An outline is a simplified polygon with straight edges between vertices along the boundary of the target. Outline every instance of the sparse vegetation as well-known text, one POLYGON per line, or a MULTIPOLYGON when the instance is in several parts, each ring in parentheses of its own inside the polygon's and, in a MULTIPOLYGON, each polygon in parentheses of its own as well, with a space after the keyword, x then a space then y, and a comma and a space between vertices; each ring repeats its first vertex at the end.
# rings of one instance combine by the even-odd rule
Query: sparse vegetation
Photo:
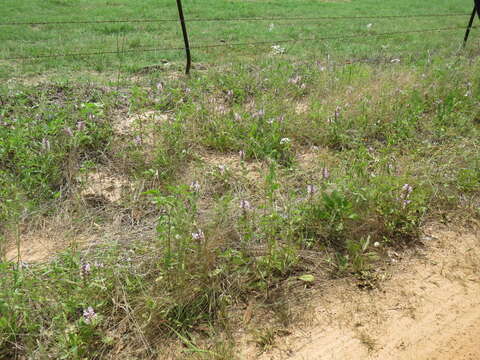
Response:
MULTIPOLYGON (((314 286, 317 278, 327 275, 369 278, 389 260, 388 250, 417 244, 422 226, 429 218, 447 222, 461 216, 464 221, 477 218, 480 184, 478 107, 480 96, 479 61, 472 52, 447 57, 433 55, 387 64, 339 64, 334 60, 296 62, 274 56, 253 64, 243 63, 195 72, 190 79, 163 72, 145 75, 133 85, 118 80, 5 82, 0 88, 0 212, 2 261, 0 267, 0 358, 154 358, 160 352, 181 358, 225 359, 235 357, 235 328, 250 323, 253 302, 277 315, 253 334, 260 351, 271 346, 291 317, 285 305, 289 290, 314 286), (73 239, 69 245, 58 244, 62 250, 34 262, 25 257, 21 239, 30 235, 73 239), (249 315, 242 318, 238 311, 246 307, 249 315)), ((375 344, 367 333, 360 338, 373 349, 375 344)), ((65 1, 54 6, 71 6, 65 1)))

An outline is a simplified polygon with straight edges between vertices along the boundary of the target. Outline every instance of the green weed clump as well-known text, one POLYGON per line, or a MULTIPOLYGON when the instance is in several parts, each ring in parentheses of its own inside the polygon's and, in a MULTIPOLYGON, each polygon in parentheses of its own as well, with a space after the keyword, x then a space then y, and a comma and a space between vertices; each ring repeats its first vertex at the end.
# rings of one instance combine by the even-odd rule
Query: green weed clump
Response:
MULTIPOLYGON (((45 89, 40 88, 11 90, 5 88, 0 95, 3 106, 0 115, 0 178, 2 197, 6 202, 15 202, 16 198, 21 197, 24 204, 38 205, 45 201, 66 196, 80 166, 89 162, 100 162, 108 149, 111 133, 111 127, 104 117, 103 103, 95 102, 100 94, 90 93, 85 88, 85 93, 77 92, 70 86, 52 86, 45 89)), ((0 220, 5 220, 4 214, 7 208, 0 215, 0 220)))
MULTIPOLYGON (((0 357, 106 358, 122 352, 124 358, 152 358, 178 340, 184 347, 178 357, 229 358, 232 350, 216 341, 241 323, 235 311, 254 302, 278 312, 277 320, 284 326, 288 319, 280 304, 290 289, 314 287, 319 276, 345 276, 370 279, 390 261, 389 250, 416 245, 426 221, 451 222, 478 218, 479 163, 478 144, 479 64, 474 60, 432 58, 428 64, 350 65, 325 69, 316 63, 296 64, 270 60, 261 66, 238 66, 230 72, 207 71, 185 78, 169 79, 153 73, 134 87, 77 85, 2 88, 0 130, 0 217, 4 255, 16 253, 0 263, 0 357), (73 233, 99 240, 87 250, 78 245, 40 262, 30 262, 15 246, 27 232, 40 233, 39 223, 51 221, 62 211, 69 214, 73 233), (91 173, 105 171, 123 185, 120 197, 107 197, 91 173), (90 201, 83 189, 93 187, 104 200, 90 201)), ((269 330, 259 336, 262 348, 271 345, 277 331, 269 330)))

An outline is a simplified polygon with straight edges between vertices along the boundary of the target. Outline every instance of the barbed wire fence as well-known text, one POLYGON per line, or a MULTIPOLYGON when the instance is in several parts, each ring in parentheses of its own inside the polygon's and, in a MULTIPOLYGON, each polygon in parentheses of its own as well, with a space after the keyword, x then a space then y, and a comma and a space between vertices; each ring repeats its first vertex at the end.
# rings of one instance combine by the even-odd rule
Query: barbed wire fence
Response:
MULTIPOLYGON (((320 20, 344 20, 367 19, 390 19, 413 18, 447 17, 470 16, 470 13, 438 13, 434 14, 419 14, 397 15, 381 15, 359 16, 328 16, 306 17, 250 17, 228 18, 219 18, 215 17, 211 18, 194 18, 186 19, 187 22, 217 22, 270 21, 298 21, 311 20, 315 21, 320 20)), ((180 19, 168 18, 162 18, 156 19, 152 18, 148 19, 130 19, 108 20, 92 20, 70 21, 27 22, 0 22, 0 26, 51 25, 89 24, 116 23, 149 23, 172 22, 178 22, 180 19)))
POLYGON ((212 22, 262 22, 271 21, 280 22, 284 21, 295 22, 319 22, 327 20, 388 20, 417 18, 449 18, 470 16, 463 42, 465 47, 471 30, 479 27, 472 25, 476 16, 480 17, 480 0, 474 0, 474 7, 472 13, 444 13, 422 14, 389 15, 353 16, 325 16, 303 17, 283 17, 269 16, 265 17, 207 18, 196 18, 186 19, 184 15, 181 0, 177 0, 179 19, 169 18, 124 19, 65 21, 40 21, 0 22, 0 28, 5 27, 32 26, 54 26, 77 25, 110 24, 141 23, 175 23, 180 22, 185 46, 155 47, 138 47, 134 49, 121 49, 117 46, 117 50, 105 50, 80 52, 48 53, 30 56, 11 56, 0 58, 0 61, 29 61, 50 58, 81 57, 118 54, 177 51, 185 51, 186 57, 185 73, 189 75, 192 63, 191 51, 196 50, 220 48, 249 47, 274 46, 281 44, 293 43, 316 42, 335 40, 345 40, 389 37, 412 34, 433 33, 464 30, 465 27, 456 26, 439 28, 417 29, 376 33, 347 34, 327 36, 318 36, 295 39, 280 39, 261 41, 208 43, 190 45, 187 27, 187 23, 212 22))

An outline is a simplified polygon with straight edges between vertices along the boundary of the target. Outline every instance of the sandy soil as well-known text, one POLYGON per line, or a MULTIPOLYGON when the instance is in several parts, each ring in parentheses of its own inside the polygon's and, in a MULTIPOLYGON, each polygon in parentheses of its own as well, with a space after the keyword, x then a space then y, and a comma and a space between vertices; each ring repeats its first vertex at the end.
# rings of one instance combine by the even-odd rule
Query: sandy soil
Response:
MULTIPOLYGON (((362 290, 348 282, 336 283, 318 293, 308 322, 291 330, 291 335, 278 339, 272 350, 261 355, 259 359, 306 360, 327 359, 344 360, 351 359, 359 360, 366 359, 383 360, 387 359, 412 360, 476 360, 480 359, 480 237, 477 232, 459 233, 436 227, 427 230, 425 247, 401 260, 388 271, 392 275, 380 284, 379 288, 371 291, 362 290)), ((258 358, 252 352, 246 351, 245 358, 258 358)))
MULTIPOLYGON (((315 293, 304 320, 288 330, 289 336, 277 337, 276 342, 270 350, 258 356, 258 349, 250 342, 240 350, 240 359, 279 360, 467 360, 480 360, 480 232, 469 231, 457 232, 436 226, 425 230, 425 245, 410 254, 404 254, 402 259, 395 257, 397 261, 385 274, 388 279, 379 281, 378 287, 373 290, 360 289, 351 279, 328 281, 315 293)), ((38 248, 28 246, 28 252, 22 254, 22 260, 36 261, 40 253, 45 255, 51 250, 50 244, 57 241, 36 241, 38 248)), ((12 259, 17 255, 13 248, 9 253, 12 259)))

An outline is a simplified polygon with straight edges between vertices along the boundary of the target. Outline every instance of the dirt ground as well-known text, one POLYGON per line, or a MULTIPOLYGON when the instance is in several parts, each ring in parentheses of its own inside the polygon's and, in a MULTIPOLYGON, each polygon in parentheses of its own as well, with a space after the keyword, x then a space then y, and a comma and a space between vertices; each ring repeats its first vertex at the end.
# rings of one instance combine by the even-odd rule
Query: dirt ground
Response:
MULTIPOLYGON (((389 278, 381 282, 377 289, 369 291, 360 289, 347 282, 338 282, 318 293, 310 314, 302 325, 291 329, 291 334, 277 339, 271 350, 262 354, 259 359, 305 360, 328 359, 341 360, 356 359, 383 360, 387 359, 410 360, 480 360, 480 234, 473 231, 456 232, 437 226, 426 230, 425 246, 400 260, 388 270, 389 278)), ((252 349, 245 349, 244 358, 257 358, 252 349)))
MULTIPOLYGON (((326 281, 314 294, 303 319, 288 329, 289 336, 277 337, 274 344, 259 356, 259 349, 247 339, 240 350, 240 359, 279 360, 462 360, 480 360, 480 231, 466 230, 460 232, 436 225, 425 230, 424 245, 409 253, 394 255, 394 262, 383 275, 387 278, 378 282, 378 286, 372 290, 361 289, 350 279, 326 281)), ((34 262, 39 254, 43 254, 59 245, 52 237, 49 241, 38 242, 40 249, 29 247, 30 241, 23 239, 26 244, 22 248, 22 258, 34 262)), ((6 251, 12 259, 16 256, 16 250, 6 251)))

